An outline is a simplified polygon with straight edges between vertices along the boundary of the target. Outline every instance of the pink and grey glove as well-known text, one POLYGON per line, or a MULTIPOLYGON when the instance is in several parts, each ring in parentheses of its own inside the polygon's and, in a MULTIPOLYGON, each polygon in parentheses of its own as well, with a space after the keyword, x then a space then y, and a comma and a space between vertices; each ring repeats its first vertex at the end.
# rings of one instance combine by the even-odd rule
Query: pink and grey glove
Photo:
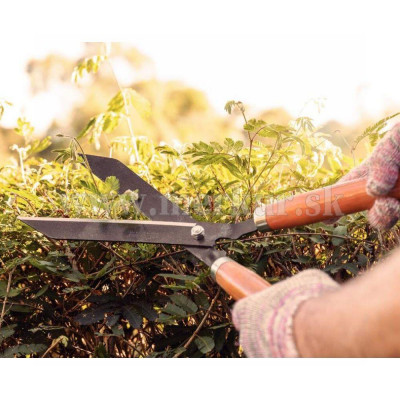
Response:
POLYGON ((300 304, 310 298, 319 296, 324 292, 337 289, 339 285, 325 273, 316 269, 311 269, 299 273, 295 276, 273 285, 273 286, 258 293, 243 299, 235 303, 232 313, 233 322, 236 328, 240 333, 240 343, 247 357, 299 357, 296 346, 293 331, 293 318, 300 304))
MULTIPOLYGON (((398 178, 400 165, 400 123, 394 126, 378 144, 370 157, 359 166, 352 170, 338 182, 343 182, 367 176, 367 193, 372 196, 382 196, 387 194, 395 185, 398 178)), ((384 230, 391 228, 397 221, 400 217, 400 201, 394 198, 386 197, 388 198, 376 198, 374 205, 368 212, 368 220, 373 227, 384 230)))

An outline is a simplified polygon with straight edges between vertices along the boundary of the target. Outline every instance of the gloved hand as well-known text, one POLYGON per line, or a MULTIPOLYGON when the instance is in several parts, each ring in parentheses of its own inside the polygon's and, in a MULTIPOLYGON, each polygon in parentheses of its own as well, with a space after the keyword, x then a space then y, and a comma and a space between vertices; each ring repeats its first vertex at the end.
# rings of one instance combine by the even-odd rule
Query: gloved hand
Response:
MULTIPOLYGON (((398 178, 400 165, 400 123, 394 126, 378 144, 369 158, 338 181, 343 182, 367 176, 367 193, 372 196, 379 196, 386 195, 394 186, 398 178)), ((385 230, 391 228, 397 221, 400 217, 400 201, 394 198, 377 198, 368 213, 368 219, 371 225, 377 229, 385 230)), ((335 220, 329 221, 334 222, 335 220)))
POLYGON ((296 346, 293 331, 293 318, 300 304, 307 299, 318 296, 327 291, 336 289, 339 285, 325 273, 316 269, 309 269, 300 273, 256 294, 243 299, 235 303, 232 313, 233 322, 236 328, 240 333, 240 344, 248 357, 299 357, 296 346))

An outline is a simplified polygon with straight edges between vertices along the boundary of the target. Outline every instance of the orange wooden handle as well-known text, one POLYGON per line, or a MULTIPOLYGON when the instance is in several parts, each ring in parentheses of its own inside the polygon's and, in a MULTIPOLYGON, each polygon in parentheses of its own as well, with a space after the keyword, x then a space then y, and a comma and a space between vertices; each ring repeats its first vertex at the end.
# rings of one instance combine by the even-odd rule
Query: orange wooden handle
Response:
MULTIPOLYGON (((344 215, 366 210, 371 208, 375 200, 375 197, 369 196, 366 191, 366 178, 354 180, 330 186, 294 196, 283 200, 274 202, 262 207, 257 208, 255 212, 254 217, 256 224, 259 229, 270 230, 288 228, 305 225, 326 220, 344 215)), ((400 199, 400 178, 394 188, 387 196, 394 197, 400 199)))
MULTIPOLYGON (((255 211, 254 219, 258 227, 271 230, 294 227, 322 221, 343 215, 370 209, 376 199, 366 193, 366 178, 355 180, 330 186, 288 198, 268 205, 255 211)), ((223 257, 214 263, 211 270, 216 266, 214 273, 215 280, 222 288, 236 300, 238 300, 268 288, 270 284, 258 275, 227 257, 223 257)), ((400 199, 400 178, 388 196, 400 199)))
POLYGON ((256 293, 269 287, 270 284, 254 272, 230 259, 226 257, 226 261, 219 266, 215 274, 215 279, 219 286, 220 286, 236 300, 246 297, 252 294, 256 293))

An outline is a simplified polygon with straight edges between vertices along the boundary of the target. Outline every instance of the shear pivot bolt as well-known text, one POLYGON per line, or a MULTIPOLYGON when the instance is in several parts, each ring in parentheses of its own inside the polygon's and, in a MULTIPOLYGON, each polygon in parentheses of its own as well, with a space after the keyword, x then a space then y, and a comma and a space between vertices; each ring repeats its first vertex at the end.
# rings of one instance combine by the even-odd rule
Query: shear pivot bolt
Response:
POLYGON ((191 236, 198 240, 202 239, 204 237, 204 233, 205 231, 203 227, 199 225, 195 225, 191 230, 191 236))

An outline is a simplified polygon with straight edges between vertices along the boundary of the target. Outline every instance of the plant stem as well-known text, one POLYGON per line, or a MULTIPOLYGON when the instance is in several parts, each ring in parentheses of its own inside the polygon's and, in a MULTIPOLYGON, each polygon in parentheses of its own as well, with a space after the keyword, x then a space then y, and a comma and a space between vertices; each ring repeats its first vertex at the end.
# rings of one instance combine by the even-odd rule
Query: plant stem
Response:
POLYGON ((24 184, 26 185, 26 178, 24 169, 24 165, 23 160, 22 153, 21 149, 18 149, 19 158, 20 162, 21 171, 24 184))
POLYGON ((4 319, 4 317, 6 309, 6 304, 8 299, 9 293, 11 289, 12 278, 14 271, 16 267, 14 267, 9 273, 8 281, 7 285, 6 292, 3 302, 2 309, 0 316, 0 329, 1 329, 4 319))
POLYGON ((107 60, 113 75, 123 99, 125 112, 126 114, 126 119, 132 142, 135 154, 136 162, 140 163, 140 159, 138 149, 137 147, 136 136, 135 136, 131 120, 130 111, 129 113, 128 103, 126 99, 124 90, 121 86, 116 75, 109 57, 107 57, 107 60))
MULTIPOLYGON (((219 287, 216 294, 212 300, 210 305, 204 316, 199 324, 196 329, 191 336, 183 346, 186 350, 195 338, 200 330, 201 330, 209 315, 213 307, 221 292, 221 288, 219 287)), ((174 358, 178 358, 180 354, 176 354, 172 357, 174 358)))

